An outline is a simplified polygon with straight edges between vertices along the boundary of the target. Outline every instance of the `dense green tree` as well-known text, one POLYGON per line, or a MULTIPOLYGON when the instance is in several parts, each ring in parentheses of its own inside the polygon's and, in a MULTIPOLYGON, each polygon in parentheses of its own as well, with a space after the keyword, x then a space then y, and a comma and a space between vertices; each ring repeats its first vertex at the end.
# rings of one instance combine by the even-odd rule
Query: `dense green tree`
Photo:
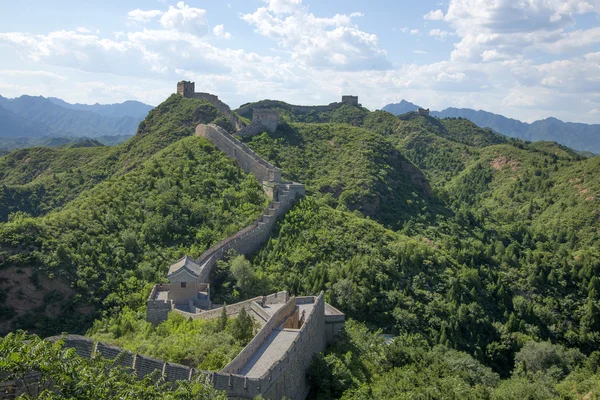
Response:
POLYGON ((21 399, 79 399, 83 400, 94 399, 176 399, 180 400, 189 399, 220 399, 225 400, 228 396, 223 392, 217 392, 209 385, 204 384, 200 378, 192 382, 180 382, 174 387, 161 379, 155 383, 157 373, 139 379, 124 368, 113 365, 112 361, 104 360, 101 356, 90 359, 84 359, 77 356, 74 349, 64 350, 61 341, 54 343, 45 341, 34 335, 29 337, 23 333, 12 333, 0 339, 0 382, 26 382, 22 384, 17 383, 17 388, 25 391, 21 399), (25 377, 31 374, 37 374, 33 382, 25 377), (39 383, 39 396, 34 396, 39 383))

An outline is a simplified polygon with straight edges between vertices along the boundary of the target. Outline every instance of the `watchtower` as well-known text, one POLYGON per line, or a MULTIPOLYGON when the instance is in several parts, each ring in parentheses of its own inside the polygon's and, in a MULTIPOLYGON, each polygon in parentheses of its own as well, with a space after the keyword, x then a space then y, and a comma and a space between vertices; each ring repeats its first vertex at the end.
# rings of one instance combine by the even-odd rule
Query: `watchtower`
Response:
POLYGON ((358 100, 358 96, 346 95, 347 96, 342 96, 342 102, 351 106, 359 106, 358 100))
POLYGON ((430 109, 418 108, 417 113, 421 116, 429 116, 430 114, 430 109))
POLYGON ((271 132, 274 132, 277 128, 280 114, 278 110, 270 109, 253 109, 253 115, 252 122, 260 122, 265 128, 271 132))
POLYGON ((180 95, 184 97, 192 97, 195 92, 195 84, 194 82, 186 81, 181 81, 177 83, 177 94, 180 95))

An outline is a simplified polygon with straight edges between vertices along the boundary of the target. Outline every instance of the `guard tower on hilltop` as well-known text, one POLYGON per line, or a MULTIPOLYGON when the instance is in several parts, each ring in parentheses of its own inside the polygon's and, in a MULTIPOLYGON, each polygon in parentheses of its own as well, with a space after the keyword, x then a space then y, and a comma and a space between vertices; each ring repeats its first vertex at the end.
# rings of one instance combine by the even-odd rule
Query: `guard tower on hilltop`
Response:
POLYGON ((278 110, 274 109, 261 109, 257 108, 252 110, 252 123, 260 123, 266 129, 270 132, 274 132, 278 126, 280 114, 278 110))
POLYGON ((430 115, 430 111, 428 107, 428 109, 420 108, 418 108, 417 110, 417 114, 421 116, 428 116, 430 115))
POLYGON ((358 97, 359 96, 345 95, 343 96, 342 97, 342 103, 352 106, 359 106, 358 97))
POLYGON ((177 94, 182 96, 185 97, 193 97, 193 96, 195 92, 195 83, 190 81, 181 81, 177 83, 177 94))

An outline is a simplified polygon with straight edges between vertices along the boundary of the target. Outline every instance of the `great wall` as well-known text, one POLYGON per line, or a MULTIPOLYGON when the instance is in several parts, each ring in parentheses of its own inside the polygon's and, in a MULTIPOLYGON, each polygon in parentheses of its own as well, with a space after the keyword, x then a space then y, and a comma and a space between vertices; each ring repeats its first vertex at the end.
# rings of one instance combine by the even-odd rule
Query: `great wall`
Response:
MULTIPOLYGON (((286 291, 258 297, 224 307, 229 317, 235 316, 244 308, 260 327, 258 333, 231 362, 218 372, 208 372, 143 356, 78 335, 47 338, 50 340, 63 340, 65 348, 73 348, 80 357, 90 358, 100 355, 133 372, 140 378, 150 374, 167 382, 198 379, 204 375, 206 383, 226 392, 230 399, 251 399, 259 395, 266 399, 305 399, 310 389, 306 373, 314 354, 325 350, 326 345, 332 342, 344 325, 345 315, 325 302, 323 291, 318 296, 290 297, 286 291)), ((235 159, 244 171, 253 174, 263 185, 265 192, 272 200, 254 223, 215 245, 194 261, 186 256, 171 266, 168 276, 170 284, 155 284, 147 300, 147 321, 157 324, 167 319, 169 312, 176 312, 193 319, 207 319, 218 318, 222 311, 221 307, 214 307, 210 300, 210 274, 212 267, 232 250, 239 254, 249 254, 259 249, 268 239, 277 219, 290 209, 297 198, 304 195, 304 184, 282 181, 280 169, 270 164, 219 126, 199 124, 194 133, 207 139, 228 156, 235 159)), ((253 109, 253 122, 247 126, 228 106, 212 94, 194 92, 194 83, 182 81, 177 84, 177 93, 184 97, 201 99, 214 105, 229 121, 240 137, 267 131, 273 132, 278 126, 279 112, 267 109, 253 109)), ((4 399, 5 387, 15 389, 9 396, 18 395, 18 382, 2 382, 0 386, 0 399, 4 399)), ((358 105, 358 97, 344 95, 343 102, 358 105)), ((331 103, 328 107, 339 107, 338 103, 331 103)), ((35 382, 35 373, 27 379, 35 382)))

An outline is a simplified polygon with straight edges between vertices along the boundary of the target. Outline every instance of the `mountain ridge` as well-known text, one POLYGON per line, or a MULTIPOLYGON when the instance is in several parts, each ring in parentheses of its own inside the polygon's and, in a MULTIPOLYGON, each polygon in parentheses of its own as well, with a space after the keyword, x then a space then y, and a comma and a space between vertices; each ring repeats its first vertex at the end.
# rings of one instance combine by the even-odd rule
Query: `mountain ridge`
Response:
MULTIPOLYGON (((554 117, 550 117, 529 123, 487 111, 462 108, 449 107, 441 111, 431 111, 429 115, 440 118, 466 118, 479 126, 492 129, 504 135, 530 141, 554 141, 580 151, 596 154, 600 153, 600 124, 590 124, 570 122, 565 122, 554 117)), ((415 111, 418 105, 403 100, 399 103, 385 105, 382 110, 397 115, 410 111, 415 111)))
POLYGON ((24 95, 13 99, 10 99, 0 96, 0 137, 16 139, 24 137, 67 136, 77 137, 84 136, 93 138, 103 136, 130 136, 135 134, 138 126, 152 107, 138 102, 127 102, 109 105, 93 105, 71 104, 59 99, 24 95))

